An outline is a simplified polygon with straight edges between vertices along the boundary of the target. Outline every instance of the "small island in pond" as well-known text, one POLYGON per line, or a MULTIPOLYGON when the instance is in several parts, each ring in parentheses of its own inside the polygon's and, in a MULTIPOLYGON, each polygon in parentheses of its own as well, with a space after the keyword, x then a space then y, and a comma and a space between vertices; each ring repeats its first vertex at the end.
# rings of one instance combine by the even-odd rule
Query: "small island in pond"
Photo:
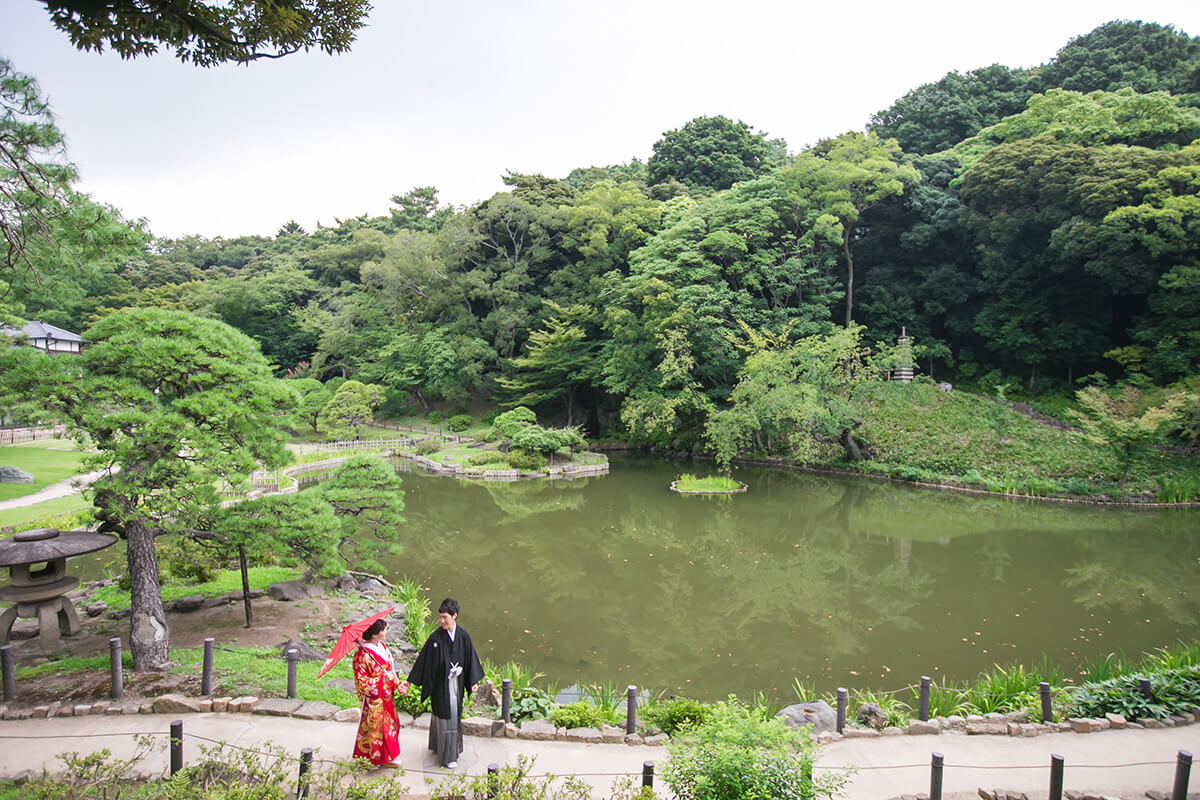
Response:
POLYGON ((714 476, 698 477, 686 472, 670 484, 671 491, 683 494, 730 494, 746 492, 748 488, 746 484, 726 476, 714 476))

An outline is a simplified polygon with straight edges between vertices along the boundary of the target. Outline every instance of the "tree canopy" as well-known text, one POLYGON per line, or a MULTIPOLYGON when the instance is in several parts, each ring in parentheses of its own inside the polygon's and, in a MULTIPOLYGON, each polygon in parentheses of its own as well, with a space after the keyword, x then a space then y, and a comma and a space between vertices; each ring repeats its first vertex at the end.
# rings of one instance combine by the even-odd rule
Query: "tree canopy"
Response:
POLYGON ((163 3, 150 0, 43 0, 53 24, 67 35, 78 49, 100 51, 108 48, 125 58, 152 55, 162 46, 173 52, 180 60, 206 67, 228 62, 245 63, 264 58, 276 58, 315 48, 330 54, 348 50, 371 8, 369 0, 238 0, 220 3, 191 1, 163 3))

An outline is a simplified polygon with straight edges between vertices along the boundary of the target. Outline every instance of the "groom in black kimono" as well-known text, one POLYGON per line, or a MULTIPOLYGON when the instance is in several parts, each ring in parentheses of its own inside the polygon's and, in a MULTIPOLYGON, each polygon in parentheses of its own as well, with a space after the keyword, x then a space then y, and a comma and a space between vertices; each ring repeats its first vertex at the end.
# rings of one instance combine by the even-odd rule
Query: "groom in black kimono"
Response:
POLYGON ((447 598, 440 604, 438 612, 440 626, 425 642, 408 677, 408 682, 420 686, 422 700, 430 697, 433 716, 430 727, 429 748, 435 752, 441 765, 448 768, 456 768, 458 756, 463 752, 463 739, 460 725, 465 694, 472 694, 485 675, 470 637, 465 629, 456 624, 460 605, 453 599, 447 598))

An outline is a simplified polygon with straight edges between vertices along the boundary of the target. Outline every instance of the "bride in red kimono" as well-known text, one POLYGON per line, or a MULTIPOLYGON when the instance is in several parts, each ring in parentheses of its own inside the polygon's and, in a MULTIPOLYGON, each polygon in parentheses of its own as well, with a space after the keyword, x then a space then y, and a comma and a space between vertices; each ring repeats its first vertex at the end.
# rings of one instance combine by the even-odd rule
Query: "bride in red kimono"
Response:
POLYGON ((361 643, 353 658, 353 669, 356 691, 361 703, 361 715, 353 754, 354 758, 366 758, 377 766, 400 766, 400 752, 398 733, 399 725, 393 697, 400 681, 396 674, 391 654, 384 642, 386 635, 386 622, 381 618, 364 631, 361 643))

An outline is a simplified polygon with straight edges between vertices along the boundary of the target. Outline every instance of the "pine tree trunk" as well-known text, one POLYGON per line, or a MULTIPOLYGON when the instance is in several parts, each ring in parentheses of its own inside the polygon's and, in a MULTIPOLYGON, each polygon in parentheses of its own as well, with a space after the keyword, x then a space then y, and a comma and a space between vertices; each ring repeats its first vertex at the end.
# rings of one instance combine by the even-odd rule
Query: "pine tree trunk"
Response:
POLYGON ((853 289, 854 289, 854 265, 849 245, 851 228, 847 225, 844 233, 843 242, 844 253, 847 264, 846 307, 845 327, 849 328, 852 323, 853 289))
POLYGON ((845 451, 848 458, 852 461, 864 460, 865 457, 859 445, 853 437, 850 429, 844 429, 841 435, 841 443, 845 451))
POLYGON ((165 671, 169 664, 169 633, 164 611, 158 575, 158 565, 153 532, 140 522, 130 522, 126 524, 127 546, 127 565, 131 583, 131 610, 130 644, 134 671, 165 671))

